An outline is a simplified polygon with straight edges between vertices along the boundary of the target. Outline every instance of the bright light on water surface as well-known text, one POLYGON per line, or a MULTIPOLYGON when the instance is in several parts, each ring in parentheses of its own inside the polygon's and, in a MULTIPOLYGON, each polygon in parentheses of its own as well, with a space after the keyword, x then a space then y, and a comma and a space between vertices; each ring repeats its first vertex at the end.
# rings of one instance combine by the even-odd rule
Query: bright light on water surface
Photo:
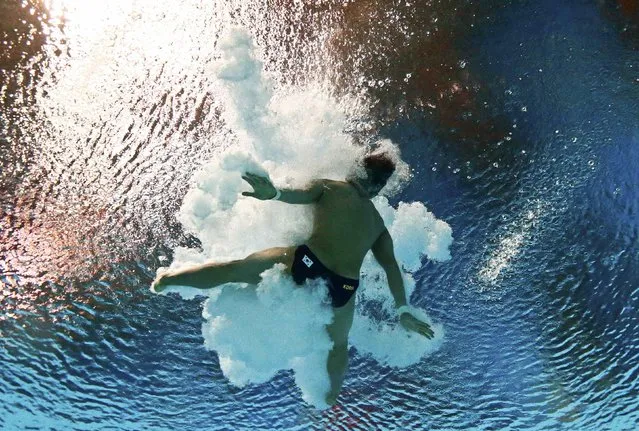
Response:
MULTIPOLYGON (((2 366, 0 425, 5 429, 226 429, 231 422, 238 429, 500 429, 635 430, 638 422, 639 305, 637 175, 639 63, 626 1, 618 8, 583 2, 464 2, 327 2, 308 4, 300 2, 66 2, 32 3, 0 15, 12 48, 2 53, 1 148, 0 358, 2 366), (272 81, 274 98, 284 117, 300 119, 289 136, 302 142, 324 134, 340 112, 347 117, 342 132, 364 143, 384 136, 398 143, 414 177, 397 199, 420 202, 453 227, 452 261, 444 264, 425 262, 416 274, 414 301, 445 326, 446 340, 440 351, 406 370, 383 366, 362 351, 350 350, 351 366, 338 409, 320 413, 304 403, 290 373, 283 372, 267 383, 236 389, 222 375, 217 355, 203 349, 201 302, 155 297, 145 291, 156 268, 171 263, 176 246, 197 247, 198 243, 175 218, 189 190, 194 190, 194 173, 240 138, 223 118, 232 108, 210 68, 219 58, 218 36, 233 24, 249 30, 257 46, 257 54, 272 81), (21 40, 12 29, 23 29, 22 18, 37 31, 21 40), (34 20, 47 14, 43 30, 34 20)), ((293 165, 289 171, 296 177, 307 170, 293 165)), ((263 242, 268 236, 250 232, 263 242)))
POLYGON ((125 14, 133 12, 138 2, 134 1, 116 0, 103 1, 93 0, 44 0, 44 6, 48 11, 52 19, 50 23, 54 25, 58 25, 62 23, 68 24, 75 34, 71 37, 85 37, 102 32, 109 23, 115 24, 125 14))

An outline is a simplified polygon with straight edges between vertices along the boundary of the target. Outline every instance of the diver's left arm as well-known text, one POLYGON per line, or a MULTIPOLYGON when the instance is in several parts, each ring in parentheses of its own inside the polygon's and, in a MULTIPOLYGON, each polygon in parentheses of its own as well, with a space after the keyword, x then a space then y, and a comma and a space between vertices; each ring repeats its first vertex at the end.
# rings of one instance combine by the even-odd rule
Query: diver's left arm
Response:
POLYGON ((373 245, 371 249, 375 258, 382 267, 386 273, 390 290, 395 302, 396 309, 407 304, 407 303, 402 275, 394 254, 394 250, 392 238, 386 228, 383 233, 378 238, 373 245))
MULTIPOLYGON (((375 258, 382 267, 386 273, 391 293, 395 301, 396 309, 407 305, 405 290, 402 275, 394 254, 394 250, 392 238, 386 228, 375 242, 372 247, 372 251, 375 258)), ((416 332, 428 338, 433 338, 433 331, 427 323, 420 320, 408 312, 403 312, 400 316, 400 323, 405 329, 416 332)))
POLYGON ((318 202, 326 188, 325 181, 320 179, 312 181, 310 184, 303 188, 297 189, 279 189, 274 186, 269 178, 265 176, 247 173, 241 177, 253 187, 253 192, 243 192, 242 195, 256 198, 262 200, 271 200, 275 199, 279 201, 291 204, 310 204, 318 202))

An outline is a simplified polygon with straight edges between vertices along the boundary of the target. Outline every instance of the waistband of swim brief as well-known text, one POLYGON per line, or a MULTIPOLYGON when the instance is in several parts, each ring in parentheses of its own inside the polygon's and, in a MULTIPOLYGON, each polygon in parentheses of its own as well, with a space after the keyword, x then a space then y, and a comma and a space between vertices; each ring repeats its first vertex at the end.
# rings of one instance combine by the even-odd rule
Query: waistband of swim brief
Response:
POLYGON ((349 284, 357 286, 359 285, 359 279, 354 279, 342 276, 336 273, 325 266, 321 261, 311 250, 306 244, 302 244, 304 245, 299 246, 300 251, 301 251, 308 255, 312 259, 323 269, 328 272, 333 276, 345 281, 344 285, 345 284, 349 284))

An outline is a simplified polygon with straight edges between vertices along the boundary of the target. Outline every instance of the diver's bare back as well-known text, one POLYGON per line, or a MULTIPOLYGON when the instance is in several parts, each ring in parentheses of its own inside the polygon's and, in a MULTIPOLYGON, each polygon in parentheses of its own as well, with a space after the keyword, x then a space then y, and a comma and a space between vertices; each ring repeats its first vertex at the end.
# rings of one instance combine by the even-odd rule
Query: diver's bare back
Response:
POLYGON ((373 244, 384 230, 383 220, 369 198, 362 195, 355 186, 350 183, 339 181, 323 180, 324 186, 324 191, 315 208, 313 230, 307 244, 327 268, 342 276, 357 279, 364 257, 373 244))

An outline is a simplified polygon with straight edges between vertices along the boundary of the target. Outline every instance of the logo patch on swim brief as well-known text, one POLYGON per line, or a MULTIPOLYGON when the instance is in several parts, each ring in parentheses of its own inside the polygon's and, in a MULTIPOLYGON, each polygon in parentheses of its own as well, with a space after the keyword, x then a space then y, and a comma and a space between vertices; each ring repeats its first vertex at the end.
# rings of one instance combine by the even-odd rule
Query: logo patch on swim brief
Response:
POLYGON ((309 269, 313 264, 314 262, 306 255, 304 255, 302 260, 306 265, 309 269))
POLYGON ((350 285, 344 284, 343 287, 345 290, 349 290, 350 291, 355 290, 355 287, 350 285))

